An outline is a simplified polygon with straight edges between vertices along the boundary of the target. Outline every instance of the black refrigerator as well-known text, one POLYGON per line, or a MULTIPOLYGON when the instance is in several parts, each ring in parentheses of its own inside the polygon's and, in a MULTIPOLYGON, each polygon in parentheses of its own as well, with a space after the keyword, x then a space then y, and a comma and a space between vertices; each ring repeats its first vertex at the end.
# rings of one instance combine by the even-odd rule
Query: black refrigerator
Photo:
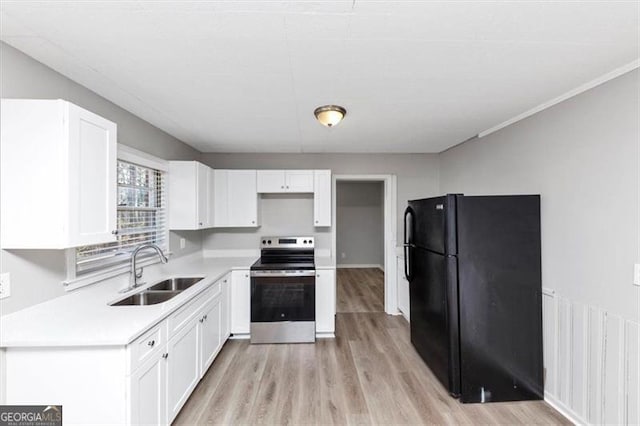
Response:
POLYGON ((481 402, 543 399, 543 370, 540 199, 539 195, 495 196, 465 196, 457 193, 440 197, 409 201, 404 218, 405 273, 410 287, 410 327, 412 344, 434 374, 452 395, 464 402, 481 402))

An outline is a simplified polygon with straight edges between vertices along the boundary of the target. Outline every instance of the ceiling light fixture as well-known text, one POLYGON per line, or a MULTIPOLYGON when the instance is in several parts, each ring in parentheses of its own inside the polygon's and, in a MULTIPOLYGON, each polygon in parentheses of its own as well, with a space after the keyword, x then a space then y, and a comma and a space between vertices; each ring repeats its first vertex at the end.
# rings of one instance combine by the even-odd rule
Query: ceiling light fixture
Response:
POLYGON ((343 119, 346 114, 346 109, 340 106, 334 105, 325 105, 315 109, 314 114, 317 120, 323 125, 327 127, 332 127, 340 123, 343 119))

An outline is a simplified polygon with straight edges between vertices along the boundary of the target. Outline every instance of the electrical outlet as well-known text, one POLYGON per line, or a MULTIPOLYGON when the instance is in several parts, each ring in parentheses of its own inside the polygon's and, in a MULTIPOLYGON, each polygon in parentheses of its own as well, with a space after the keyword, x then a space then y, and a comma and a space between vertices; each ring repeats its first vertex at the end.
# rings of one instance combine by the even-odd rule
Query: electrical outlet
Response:
POLYGON ((633 280, 634 285, 639 286, 640 286, 640 264, 635 264, 634 267, 634 282, 633 280))
POLYGON ((3 273, 1 274, 0 275, 0 299, 2 299, 10 296, 11 292, 10 285, 10 274, 8 273, 3 273))
POLYGON ((180 249, 184 249, 186 246, 186 242, 185 238, 180 238, 180 249))
POLYGON ((343 251, 341 254, 341 258, 344 259, 346 258, 346 255, 343 251))

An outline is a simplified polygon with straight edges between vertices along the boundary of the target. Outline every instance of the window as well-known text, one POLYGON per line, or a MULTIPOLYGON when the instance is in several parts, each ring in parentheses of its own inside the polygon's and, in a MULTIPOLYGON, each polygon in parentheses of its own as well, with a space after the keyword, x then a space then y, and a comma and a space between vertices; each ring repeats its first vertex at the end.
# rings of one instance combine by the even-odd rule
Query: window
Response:
POLYGON ((75 251, 75 276, 79 277, 129 262, 131 252, 139 245, 145 243, 154 243, 166 252, 168 245, 168 237, 165 171, 145 165, 140 165, 143 161, 136 163, 127 160, 133 156, 121 154, 117 166, 117 198, 118 202, 117 211, 117 220, 118 234, 116 242, 79 247, 75 251))

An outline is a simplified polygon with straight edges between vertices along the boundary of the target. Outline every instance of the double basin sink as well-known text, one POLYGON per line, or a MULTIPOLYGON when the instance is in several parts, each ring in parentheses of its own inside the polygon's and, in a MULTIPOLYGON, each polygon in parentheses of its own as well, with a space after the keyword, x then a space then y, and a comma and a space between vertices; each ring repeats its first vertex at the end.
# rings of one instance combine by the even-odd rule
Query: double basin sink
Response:
POLYGON ((139 292, 118 301, 110 304, 112 306, 145 305, 152 305, 162 303, 167 301, 201 281, 204 277, 177 277, 163 280, 139 292))

